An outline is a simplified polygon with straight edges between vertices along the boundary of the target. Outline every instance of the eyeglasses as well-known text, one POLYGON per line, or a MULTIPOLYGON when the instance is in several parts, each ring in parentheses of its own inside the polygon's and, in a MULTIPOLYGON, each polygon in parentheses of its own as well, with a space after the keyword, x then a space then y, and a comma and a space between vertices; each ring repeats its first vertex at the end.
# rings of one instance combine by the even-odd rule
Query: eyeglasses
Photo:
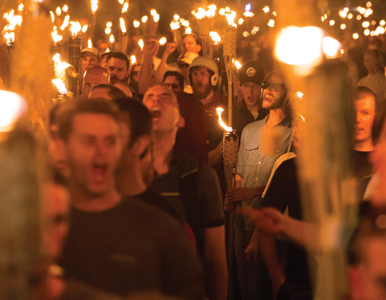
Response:
POLYGON ((271 91, 280 91, 281 88, 284 88, 284 85, 280 84, 278 84, 267 82, 263 82, 261 86, 263 90, 266 89, 270 90, 271 91))

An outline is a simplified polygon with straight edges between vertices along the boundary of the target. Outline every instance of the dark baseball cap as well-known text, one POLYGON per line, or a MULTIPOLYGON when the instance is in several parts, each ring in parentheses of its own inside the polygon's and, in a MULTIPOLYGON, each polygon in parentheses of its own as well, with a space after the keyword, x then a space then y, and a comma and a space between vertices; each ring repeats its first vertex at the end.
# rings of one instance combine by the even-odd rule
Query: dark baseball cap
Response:
POLYGON ((239 73, 239 78, 240 86, 242 86, 246 83, 250 82, 260 86, 265 76, 265 73, 263 68, 259 63, 252 61, 247 63, 246 63, 240 68, 239 73))

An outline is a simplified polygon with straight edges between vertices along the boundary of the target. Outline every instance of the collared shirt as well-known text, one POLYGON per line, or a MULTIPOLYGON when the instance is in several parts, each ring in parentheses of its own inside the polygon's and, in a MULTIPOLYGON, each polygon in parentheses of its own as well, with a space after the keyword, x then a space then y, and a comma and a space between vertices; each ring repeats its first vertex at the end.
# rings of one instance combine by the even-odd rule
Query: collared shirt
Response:
MULTIPOLYGON (((236 172, 243 178, 243 187, 254 187, 263 186, 267 184, 276 160, 284 153, 288 152, 292 143, 292 120, 288 115, 278 124, 267 130, 267 122, 269 115, 262 120, 254 122, 247 125, 242 132, 236 172)), ((244 228, 240 228, 242 225, 242 220, 236 217, 235 226, 240 229, 249 231, 253 230, 253 225, 246 216, 244 218, 244 228)), ((255 198, 241 202, 242 207, 258 207, 261 203, 261 197, 255 197, 255 198)))

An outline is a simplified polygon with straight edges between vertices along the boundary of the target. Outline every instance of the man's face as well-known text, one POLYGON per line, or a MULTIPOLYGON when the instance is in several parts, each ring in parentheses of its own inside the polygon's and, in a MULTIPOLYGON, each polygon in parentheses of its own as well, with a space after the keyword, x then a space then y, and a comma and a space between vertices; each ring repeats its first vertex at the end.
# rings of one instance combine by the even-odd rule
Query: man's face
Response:
POLYGON ((112 57, 108 60, 107 65, 107 69, 110 75, 110 81, 113 83, 118 82, 125 83, 125 81, 128 75, 128 70, 126 64, 127 63, 123 60, 112 57))
POLYGON ((148 108, 152 115, 153 125, 153 130, 155 134, 165 132, 173 132, 178 130, 178 128, 184 126, 184 119, 180 115, 178 107, 178 103, 176 97, 172 91, 165 86, 158 85, 150 88, 145 94, 143 100, 143 104, 148 108))
POLYGON ((386 241, 382 238, 372 238, 365 241, 362 241, 361 250, 363 257, 363 261, 350 270, 351 280, 351 294, 353 300, 377 300, 386 299, 386 241))
POLYGON ((99 44, 98 47, 99 53, 101 54, 105 53, 108 47, 108 44, 103 42, 99 44))
POLYGON ((184 53, 189 52, 193 52, 197 53, 200 51, 198 50, 197 52, 197 44, 196 40, 193 36, 187 35, 187 37, 186 35, 182 41, 182 44, 184 53))
POLYGON ((93 66, 99 65, 98 64, 98 60, 97 56, 91 53, 87 53, 87 52, 82 54, 82 74, 89 68, 93 66))
POLYGON ((189 73, 189 67, 190 65, 182 61, 179 61, 178 64, 179 69, 181 73, 184 77, 186 79, 188 79, 189 73))
POLYGON ((199 100, 204 99, 208 98, 207 97, 213 89, 210 82, 210 74, 206 68, 202 67, 197 67, 192 70, 191 73, 192 82, 191 83, 193 91, 193 95, 199 100))
POLYGON ((248 82, 241 86, 241 92, 246 105, 249 108, 257 106, 259 101, 260 93, 261 86, 255 85, 257 84, 250 82, 248 82))
POLYGON ((364 64, 366 68, 369 72, 372 71, 376 71, 379 63, 377 59, 374 55, 368 53, 364 55, 364 64))
POLYGON ((163 84, 169 88, 171 90, 175 92, 181 92, 182 90, 181 86, 180 86, 179 82, 175 76, 167 76, 163 84))
POLYGON ((110 77, 109 73, 105 70, 97 69, 96 71, 93 67, 86 72, 86 73, 83 80, 82 96, 88 97, 89 93, 93 86, 100 84, 109 84, 110 82, 110 77))
POLYGON ((371 132, 375 114, 375 106, 374 99, 371 97, 367 96, 363 99, 355 101, 356 117, 356 121, 355 142, 361 142, 368 141, 372 139, 371 132))
POLYGON ((66 150, 69 166, 72 174, 71 179, 74 186, 81 190, 86 194, 92 196, 101 196, 115 187, 113 174, 121 152, 121 143, 118 123, 110 116, 102 114, 96 114, 86 113, 76 115, 73 119, 72 131, 66 144, 66 150))
POLYGON ((263 108, 265 108, 271 110, 277 109, 282 107, 285 99, 285 90, 284 88, 282 79, 278 77, 271 77, 267 82, 267 86, 263 91, 263 108))

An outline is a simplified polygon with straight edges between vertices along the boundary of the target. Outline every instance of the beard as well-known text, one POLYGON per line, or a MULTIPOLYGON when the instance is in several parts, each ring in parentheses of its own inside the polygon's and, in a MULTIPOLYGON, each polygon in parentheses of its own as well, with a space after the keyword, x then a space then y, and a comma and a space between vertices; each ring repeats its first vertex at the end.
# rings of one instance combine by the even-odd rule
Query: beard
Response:
POLYGON ((193 94, 197 100, 206 99, 212 90, 212 86, 208 83, 204 86, 203 87, 201 83, 199 84, 198 85, 197 83, 192 85, 193 94))
POLYGON ((285 95, 280 98, 276 99, 275 102, 274 101, 271 105, 265 106, 263 104, 263 108, 270 110, 274 110, 282 107, 285 99, 286 97, 285 95))
POLYGON ((122 83, 126 84, 126 78, 125 78, 122 80, 119 79, 116 75, 112 74, 111 76, 110 74, 110 84, 121 83, 122 83))

